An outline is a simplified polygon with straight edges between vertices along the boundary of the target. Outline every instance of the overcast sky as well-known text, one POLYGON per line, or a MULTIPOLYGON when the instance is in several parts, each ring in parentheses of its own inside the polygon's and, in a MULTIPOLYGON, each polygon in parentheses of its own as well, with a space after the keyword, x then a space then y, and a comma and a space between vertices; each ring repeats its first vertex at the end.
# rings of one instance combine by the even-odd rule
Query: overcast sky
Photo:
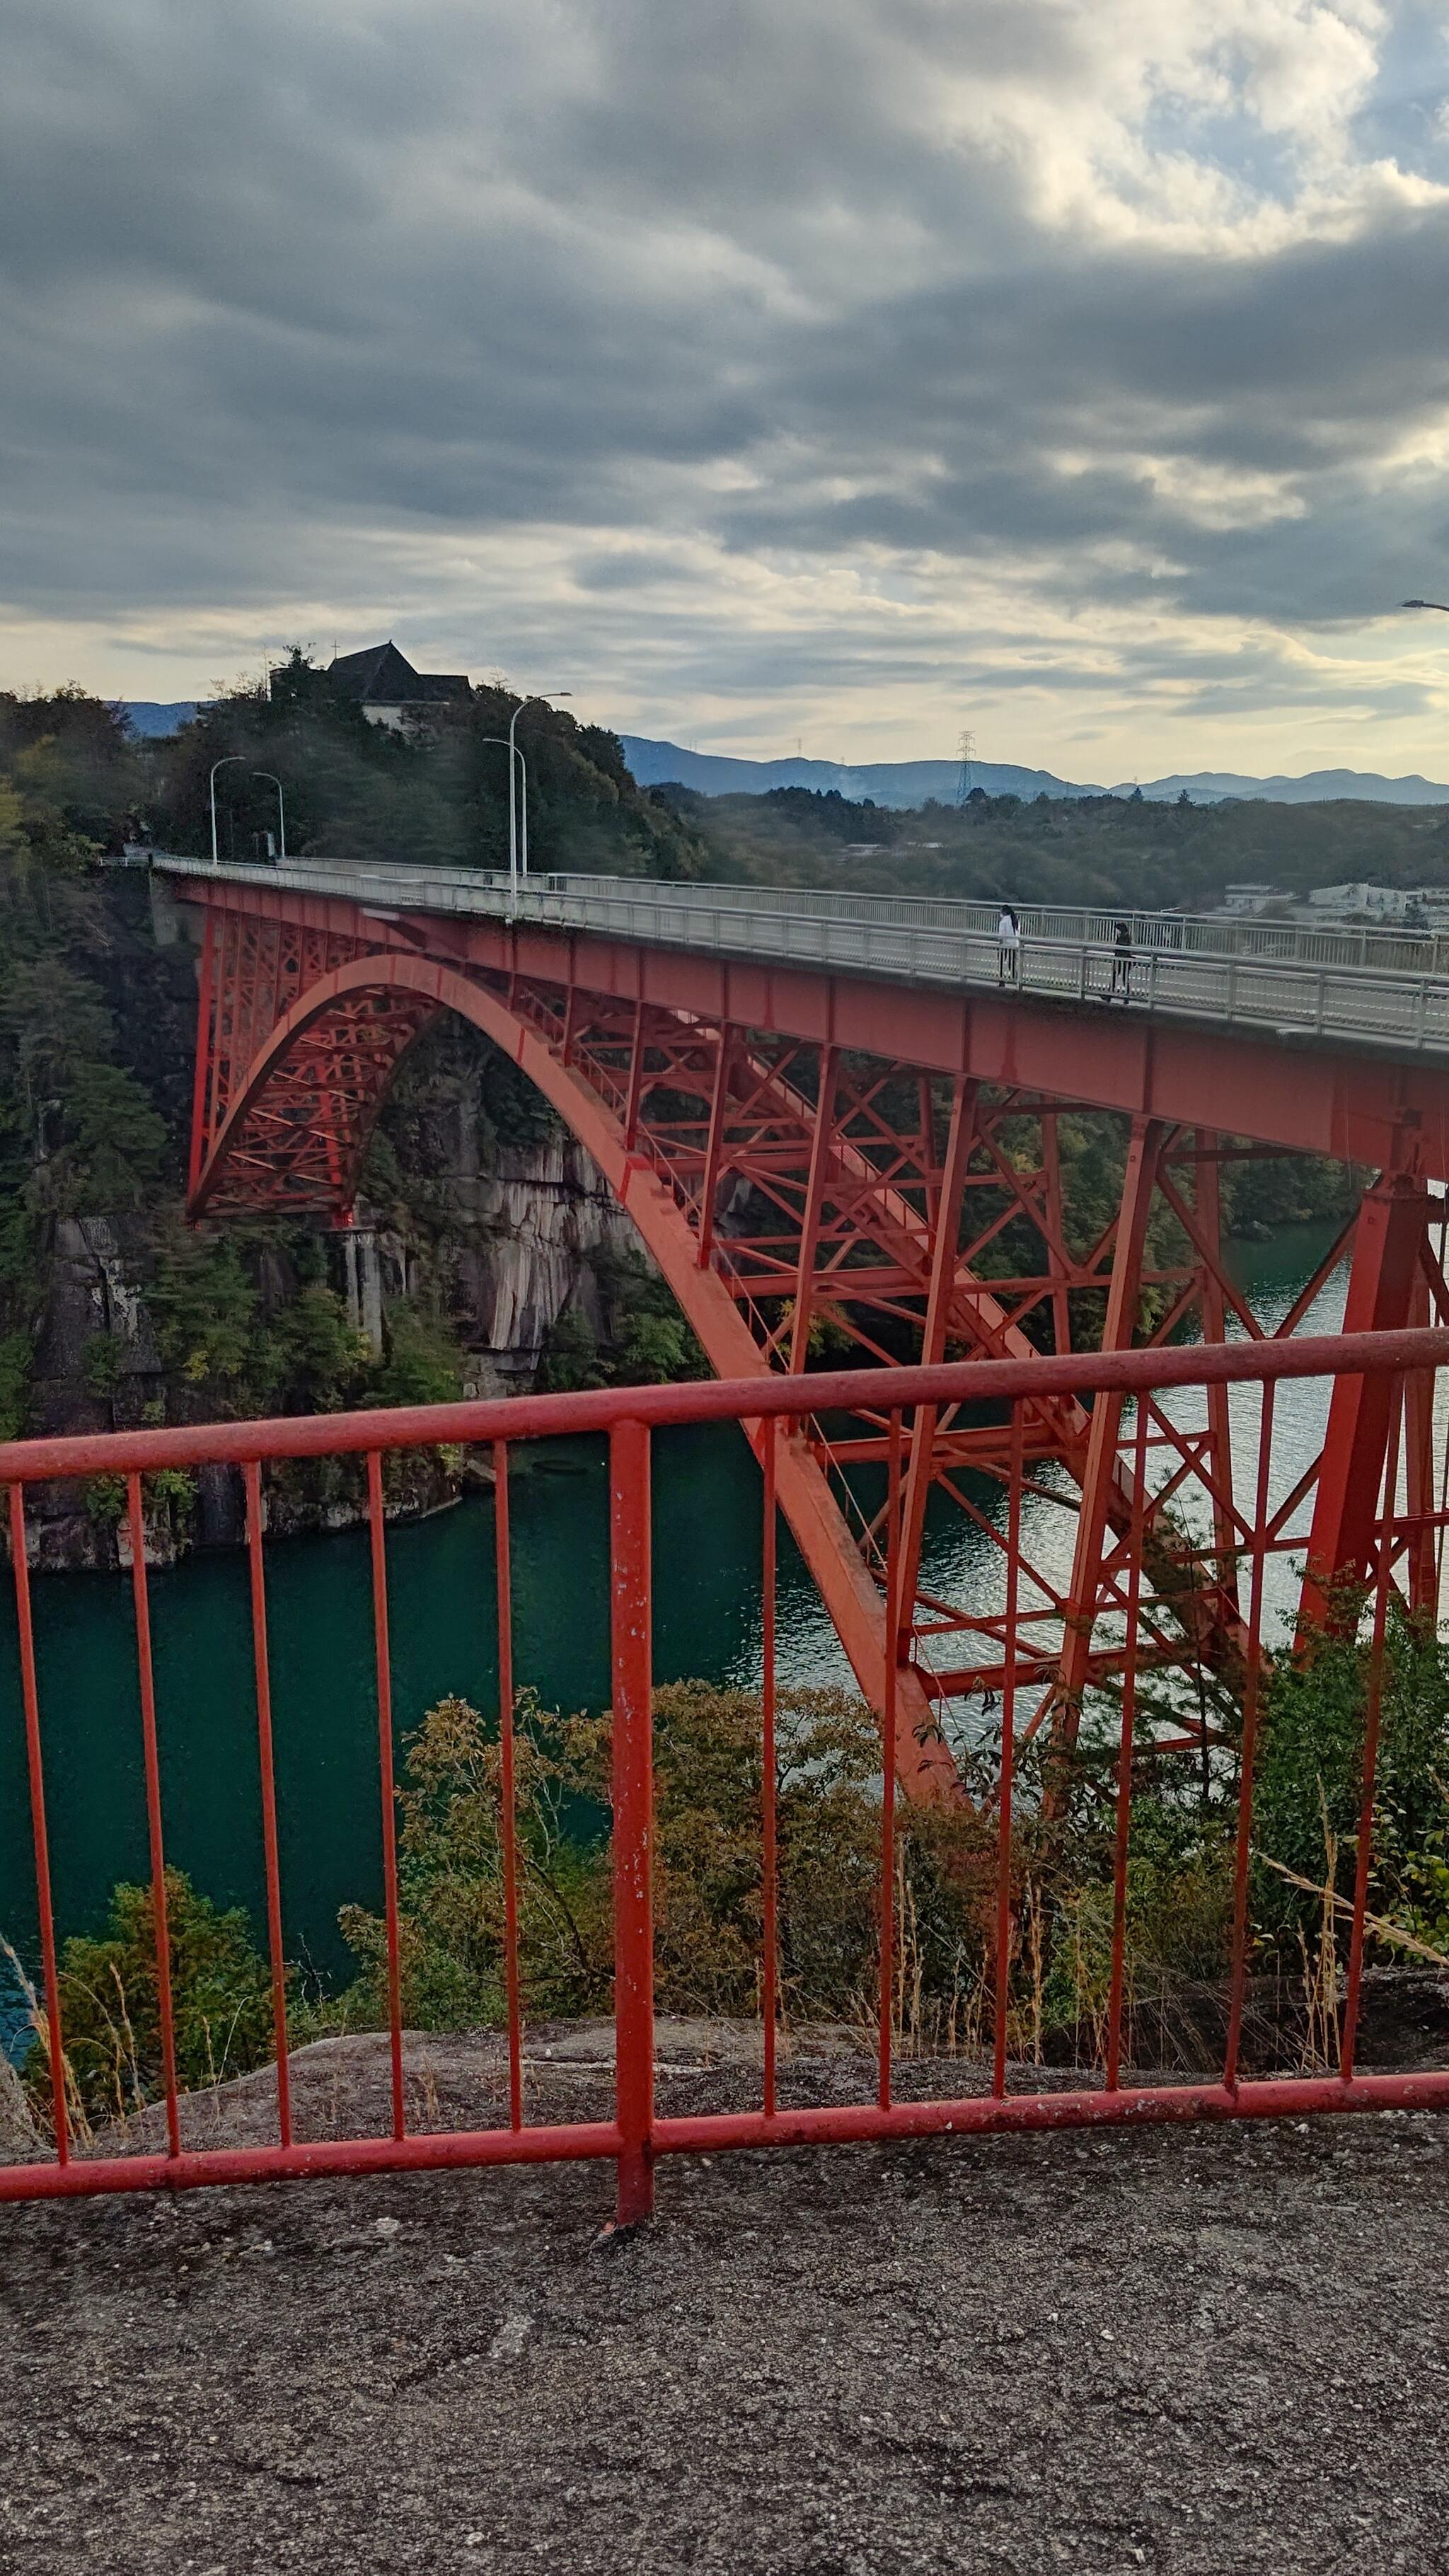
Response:
POLYGON ((1449 15, 1442 0, 378 0, 374 0, 0 0, 0 686, 78 681, 131 697, 193 696, 297 637, 329 656, 391 634, 420 664, 573 689, 581 715, 711 748, 858 759, 947 754, 970 724, 981 754, 1103 780, 1196 767, 1417 769, 1449 779, 1449 620, 1386 614, 1406 594, 1449 595, 1449 15))

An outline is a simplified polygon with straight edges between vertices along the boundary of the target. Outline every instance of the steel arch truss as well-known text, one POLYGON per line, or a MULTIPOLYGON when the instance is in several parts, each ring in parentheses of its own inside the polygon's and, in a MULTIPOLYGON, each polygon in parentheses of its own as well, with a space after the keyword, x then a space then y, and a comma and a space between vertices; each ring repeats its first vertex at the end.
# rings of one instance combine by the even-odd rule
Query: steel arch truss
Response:
MULTIPOLYGON (((1266 1151, 1159 1118, 1133 1120, 1115 1206, 1090 1243, 1072 1240, 1063 1211, 1063 1100, 959 1077, 946 1083, 909 1062, 743 1027, 706 1012, 595 990, 570 971, 507 972, 458 954, 444 922, 362 913, 321 926, 206 888, 190 1203, 193 1216, 305 1211, 348 1224, 367 1138, 402 1052, 441 1009, 464 1015, 509 1052, 561 1111, 631 1215, 720 1375, 803 1368, 825 1351, 838 1362, 990 1357, 1261 1331, 1221 1257, 1218 1184, 1225 1160, 1266 1151)), ((1139 1669, 1157 1670, 1180 1715, 1182 1746, 1203 1749, 1233 1725, 1245 1643, 1236 1567, 1253 1534, 1223 1388, 1193 1421, 1153 1400, 1141 1424, 1104 1396, 1090 1413, 1061 1397, 1024 1408, 1020 1438, 973 1407, 817 1420, 783 1446, 780 1499, 863 1687, 878 1707, 894 1700, 901 1781, 918 1796, 959 1793, 953 1748, 1007 1682, 1005 1486, 1019 1478, 1014 1685, 1024 1730, 1070 1748, 1089 1694, 1114 1691, 1134 1598, 1139 1669), (885 1597, 886 1462, 893 1437, 901 1443, 898 1622, 889 1636, 885 1597)), ((1323 1449, 1275 1506, 1268 1546, 1308 1551, 1304 1619, 1331 1617, 1338 1584, 1370 1579, 1386 1543, 1405 1599, 1421 1609, 1436 1596, 1433 1441, 1426 1389, 1335 1389, 1323 1449), (1395 1406, 1403 1419, 1404 1508, 1386 1516, 1380 1498, 1395 1406)), ((1275 1331, 1294 1332, 1340 1259, 1354 1248, 1346 1330, 1449 1318, 1422 1184, 1386 1174, 1275 1331)))

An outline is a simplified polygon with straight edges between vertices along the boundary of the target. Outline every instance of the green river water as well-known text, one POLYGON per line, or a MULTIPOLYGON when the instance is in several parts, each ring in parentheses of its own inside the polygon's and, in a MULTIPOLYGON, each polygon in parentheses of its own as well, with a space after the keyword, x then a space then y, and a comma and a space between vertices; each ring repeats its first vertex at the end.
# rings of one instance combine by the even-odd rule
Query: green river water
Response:
MULTIPOLYGON (((284 1919, 289 1952, 331 1979, 349 1964, 335 1921, 342 1902, 380 1903, 379 1801, 369 1565, 365 1535, 353 1532, 271 1545, 267 1573, 284 1919)), ((240 1553, 199 1557, 150 1579, 167 1856, 220 1904, 244 1904, 261 1921, 260 1805, 246 1564, 240 1553)), ((38 1577, 33 1586, 55 1912, 60 1933, 98 1925, 114 1881, 149 1875, 129 1577, 38 1577)), ((667 1431, 655 1441, 655 1678, 751 1682, 758 1677, 760 1497, 758 1472, 733 1425, 667 1431)), ((599 1707, 608 1696, 607 1483, 602 1442, 527 1444, 511 1484, 517 1679, 554 1707, 599 1707)), ((492 1503, 476 1494, 448 1513, 388 1532, 395 1718, 399 1742, 436 1698, 455 1691, 490 1710, 496 1695, 492 1503)), ((7 1581, 0 1611, 0 1932, 33 1957, 36 1917, 13 1614, 7 1581)), ((779 1637, 781 1674, 801 1680, 849 1679, 832 1632, 802 1566, 782 1534, 779 1637)), ((927 1531, 926 1585, 961 1604, 984 1608, 997 1593, 1000 1551, 953 1512, 927 1531)), ((1328 1245, 1319 1229, 1297 1229, 1238 1252, 1238 1275, 1261 1320, 1280 1317, 1328 1245)), ((1284 1491, 1321 1437, 1325 1390, 1291 1384, 1279 1393, 1273 1486, 1284 1491)), ((1029 1508, 1023 1534, 1047 1571, 1065 1572, 1069 1515, 1040 1504, 1029 1508)), ((1239 1480, 1251 1488, 1257 1396, 1235 1395, 1239 1480)), ((1330 1331, 1342 1317, 1343 1271, 1321 1296, 1310 1327, 1330 1331)), ((995 1488, 980 1487, 982 1508, 994 1508, 995 1488)))

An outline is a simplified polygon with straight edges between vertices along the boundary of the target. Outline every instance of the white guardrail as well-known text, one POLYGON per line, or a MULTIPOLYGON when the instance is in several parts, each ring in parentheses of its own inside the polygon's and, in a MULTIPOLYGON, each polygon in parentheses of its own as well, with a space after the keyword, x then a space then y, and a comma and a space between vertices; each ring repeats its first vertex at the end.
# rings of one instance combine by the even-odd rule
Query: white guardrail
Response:
MULTIPOLYGON (((1415 971, 1399 952, 1436 947, 1435 940, 1394 941, 1391 934, 1330 933, 1288 925, 1215 923, 1172 915, 1019 907, 1021 938, 1013 979, 1022 991, 1048 999, 1135 1009, 1198 1021, 1250 1026, 1287 1040, 1342 1039, 1414 1054, 1449 1054, 1449 971, 1415 971), (1288 945, 1336 939, 1371 942, 1367 961, 1324 959, 1288 945), (1133 945, 1125 959, 1115 944, 1120 920, 1130 927, 1133 945), (1232 935, 1232 948, 1208 944, 1232 935)), ((617 934, 640 942, 865 972, 908 983, 997 988, 1003 972, 994 905, 745 886, 677 885, 642 879, 552 874, 525 880, 511 914, 520 921, 617 934)), ((285 886, 301 892, 348 896, 366 905, 498 918, 510 915, 508 877, 498 872, 355 865, 318 858, 273 866, 221 866, 164 853, 128 851, 126 861, 174 874, 285 886)))

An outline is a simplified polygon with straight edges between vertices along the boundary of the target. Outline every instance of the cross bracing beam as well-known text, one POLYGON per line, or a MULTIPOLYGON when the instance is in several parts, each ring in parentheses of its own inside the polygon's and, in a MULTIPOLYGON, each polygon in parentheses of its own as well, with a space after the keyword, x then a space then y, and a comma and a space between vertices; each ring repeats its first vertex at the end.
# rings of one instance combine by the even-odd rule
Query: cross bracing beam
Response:
MULTIPOLYGON (((1075 1098, 1023 1064, 1021 1078, 986 1080, 964 1065, 942 1087, 940 995, 905 1029, 893 1000, 875 1050, 850 1037, 854 1001, 696 959, 672 960, 668 995, 647 953, 624 976, 617 943, 498 934, 497 926, 379 916, 355 905, 192 882, 204 906, 191 1206, 197 1216, 264 1208, 347 1216, 370 1129, 404 1050, 439 1010, 455 1010, 504 1047, 552 1099, 634 1218, 717 1370, 736 1375, 802 1363, 818 1347, 885 1362, 937 1356, 1028 1357, 1104 1327, 1113 1344, 1260 1328, 1232 1281, 1219 1244, 1218 1169, 1228 1156, 1292 1150, 1292 1139, 1226 1139, 1195 1115, 1138 1113, 1122 1204, 1086 1247, 1067 1239, 1059 1119, 1075 1098)), ((1242 1654, 1235 1563, 1248 1533, 1221 1388, 1198 1426, 1153 1403, 1133 1438, 1110 1410, 1046 1396, 1021 1412, 1015 1488, 1029 1515, 1018 1541, 1019 1615, 1037 1639, 1011 1685, 1042 1692, 1024 1725, 1070 1742, 1085 1695, 1113 1685, 1138 1557, 1142 1655, 1155 1668, 1210 1674, 1216 1699, 1184 1717, 1184 1742, 1212 1735, 1242 1654), (1048 1534, 1066 1513, 1076 1525, 1069 1564, 1048 1534)), ((886 1635, 883 1475, 898 1436, 887 1415, 813 1424, 781 1451, 781 1500, 863 1686, 879 1706, 894 1698, 900 1776, 918 1794, 951 1794, 953 1765, 932 1709, 1001 1690, 1002 1619, 944 1597, 925 1569, 930 1533, 955 1518, 998 1563, 1006 1552, 994 1497, 1010 1485, 1009 1433, 958 1404, 903 1426, 896 1636, 886 1635)), ((1337 1581, 1363 1578, 1377 1544, 1380 1406, 1333 1439, 1352 1458, 1357 1510, 1332 1518, 1313 1467, 1278 1511, 1285 1524, 1318 1483, 1313 1562, 1337 1581)), ((1435 1485, 1432 1423, 1410 1389, 1404 1455, 1413 1529, 1392 1544, 1407 1596, 1424 1605, 1438 1565, 1426 1533, 1435 1485)), ((1398 1214, 1392 1275, 1409 1266, 1413 1314, 1439 1302, 1418 1183, 1414 1217, 1398 1214)), ((1082 1049, 1084 1098, 1101 1079, 1097 1034, 1082 1049)), ((1405 1104, 1390 1159, 1414 1152, 1413 1112, 1405 1104)), ((1308 1310, 1313 1282, 1279 1329, 1292 1332, 1308 1310)), ((1358 1310, 1377 1315, 1384 1294, 1357 1287, 1358 1310)), ((1292 1544, 1276 1522, 1264 1545, 1292 1544)))

